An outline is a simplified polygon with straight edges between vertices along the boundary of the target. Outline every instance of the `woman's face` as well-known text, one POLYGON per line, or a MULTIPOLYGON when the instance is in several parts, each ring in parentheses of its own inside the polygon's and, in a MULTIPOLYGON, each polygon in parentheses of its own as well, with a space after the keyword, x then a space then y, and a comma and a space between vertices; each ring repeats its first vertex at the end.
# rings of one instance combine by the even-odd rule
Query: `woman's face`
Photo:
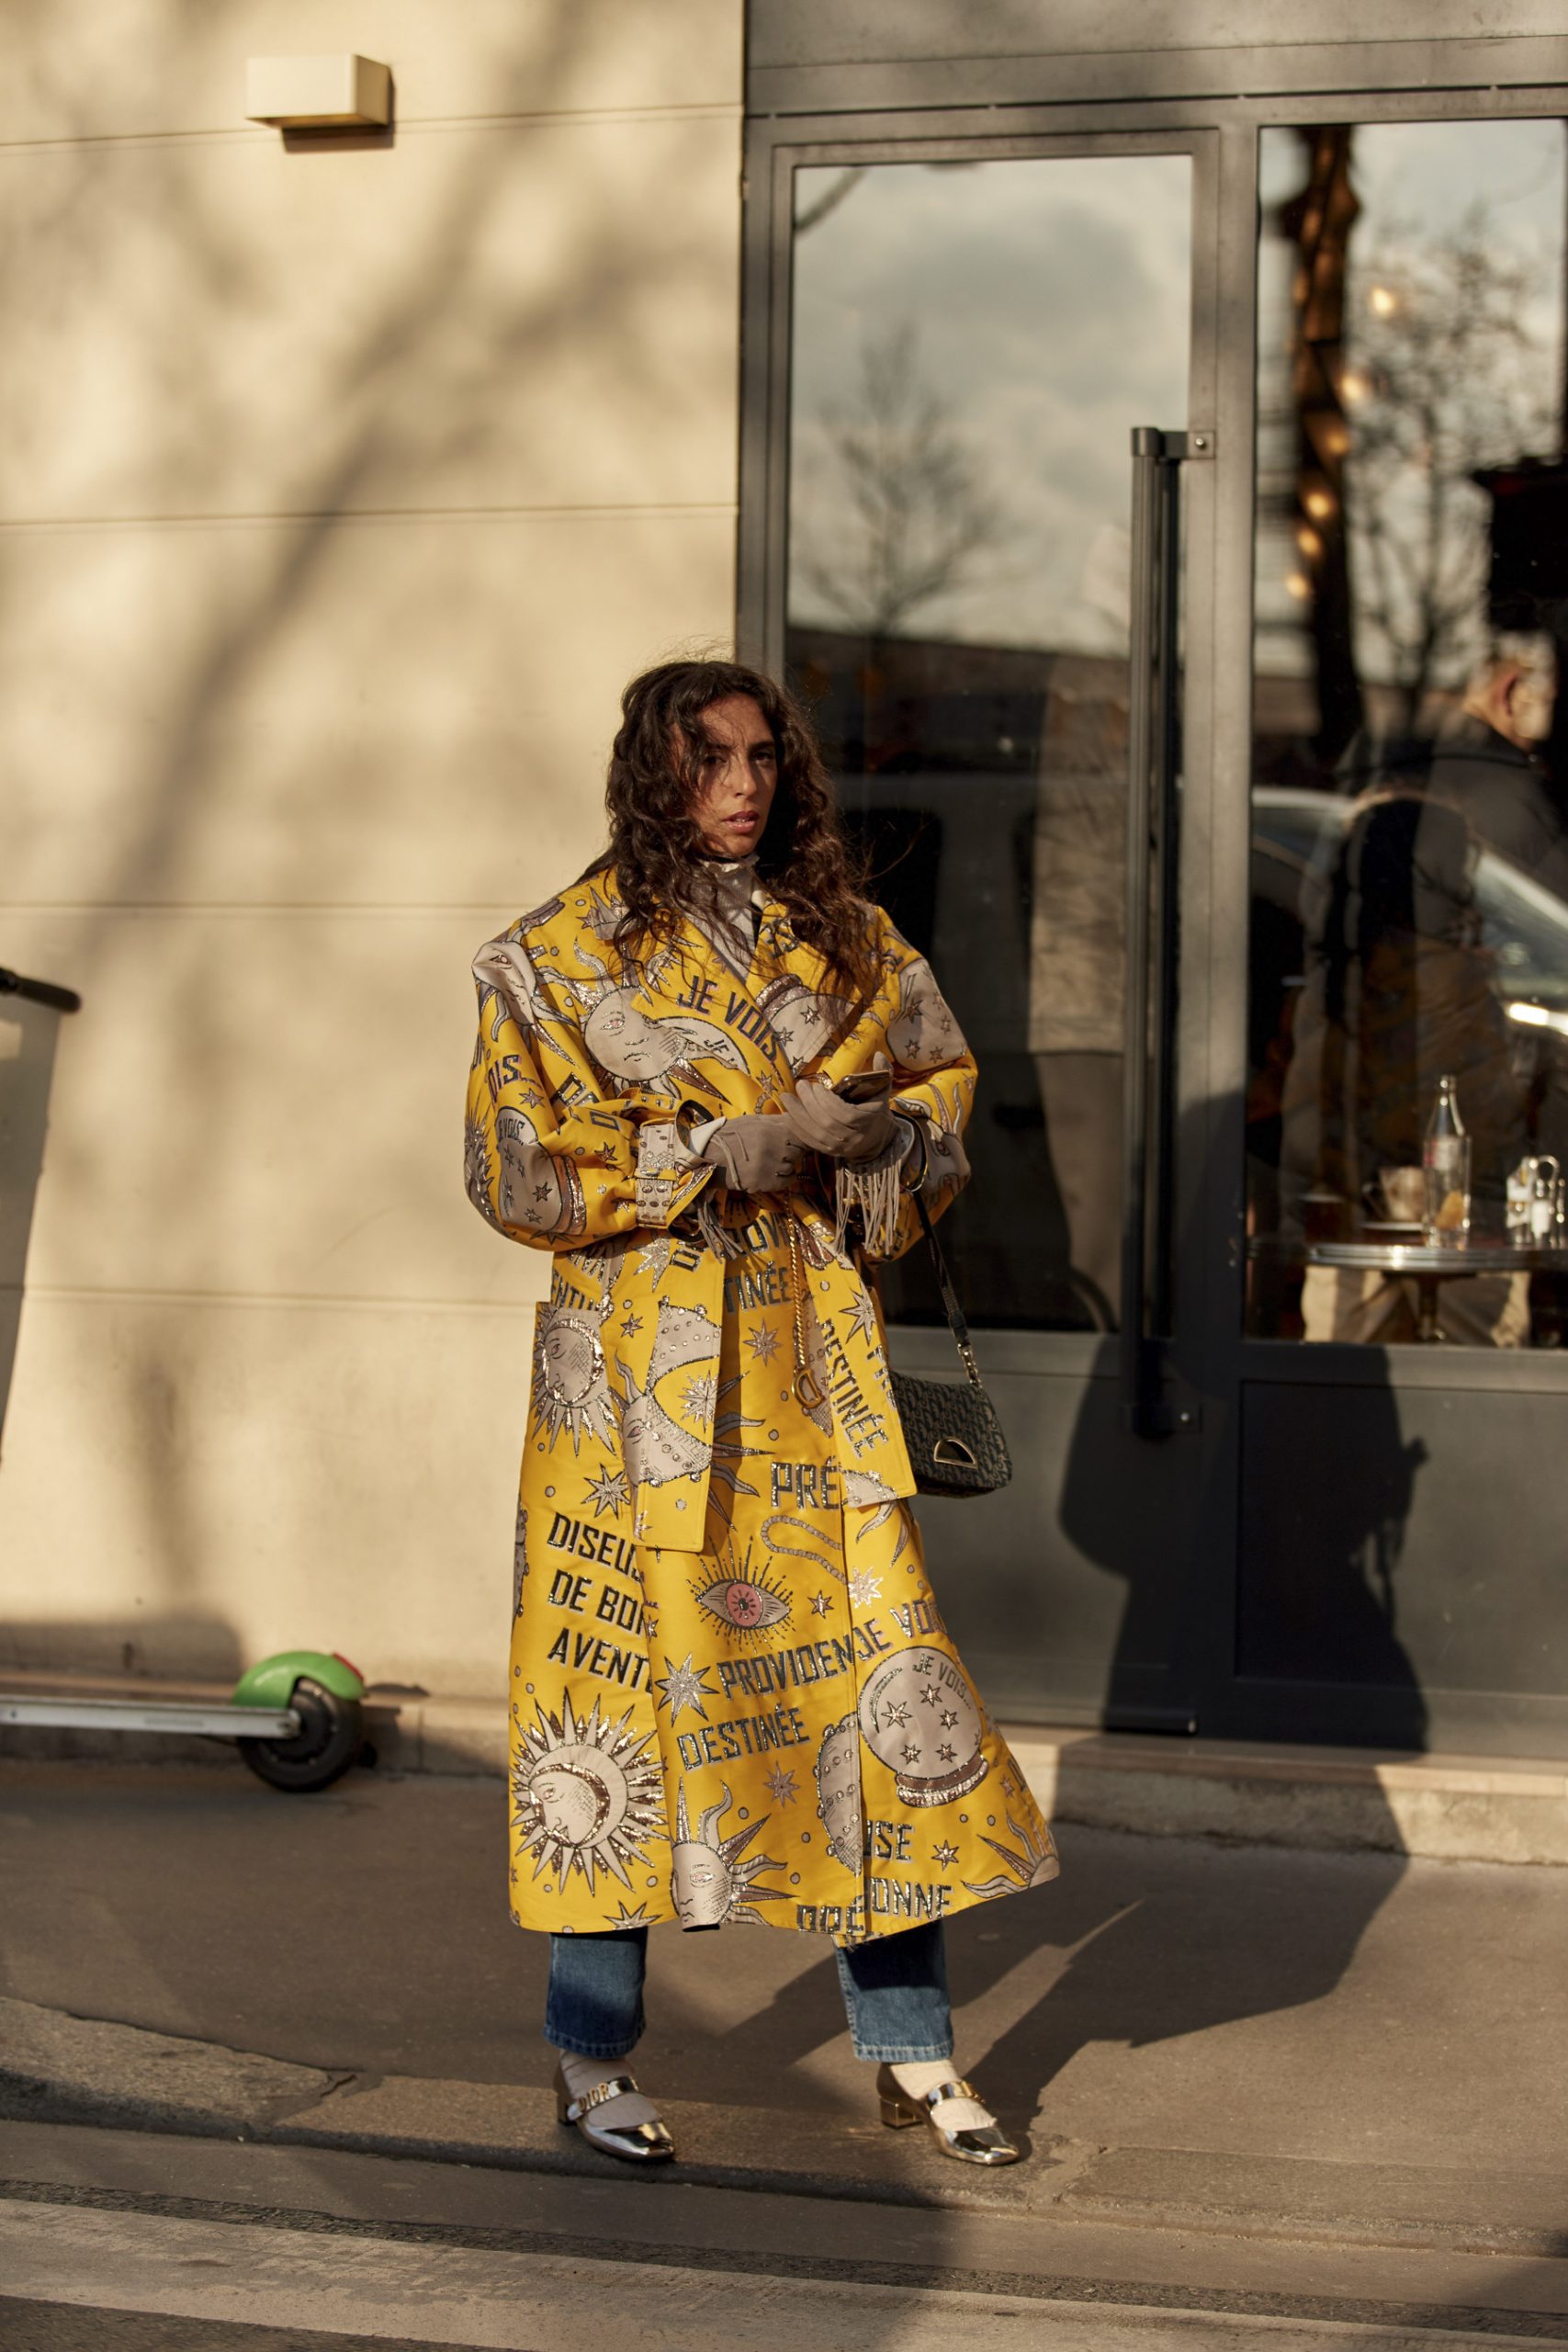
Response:
POLYGON ((701 714, 698 777, 692 808, 708 854, 728 860, 745 858, 756 848, 765 826, 777 786, 777 752, 773 734, 759 705, 750 695, 733 695, 712 704, 701 714))

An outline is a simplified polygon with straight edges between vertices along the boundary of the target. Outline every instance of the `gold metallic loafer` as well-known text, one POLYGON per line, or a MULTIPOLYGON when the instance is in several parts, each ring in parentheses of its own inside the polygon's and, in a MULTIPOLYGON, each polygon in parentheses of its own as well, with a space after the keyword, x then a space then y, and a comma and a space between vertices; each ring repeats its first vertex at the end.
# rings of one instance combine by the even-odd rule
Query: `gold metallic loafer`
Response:
POLYGON ((580 2098, 572 2097, 558 2064, 554 2083, 558 2123, 575 2127, 589 2144, 609 2156, 637 2164, 653 2164, 672 2161, 676 2154, 674 2143, 662 2120, 622 2126, 592 2121, 593 2111, 620 2096, 638 2093, 638 2086, 630 2075, 618 2075, 598 2085, 580 2098))
POLYGON ((947 2131, 938 2119, 942 2103, 957 2097, 983 2104, 974 2087, 962 2078, 940 2085, 919 2099, 903 2088, 888 2065, 880 2065, 876 2082, 882 2123, 888 2128, 903 2128, 929 2120, 941 2152, 959 2161, 989 2166, 1005 2165, 1019 2161, 1022 2153, 998 2126, 947 2131))

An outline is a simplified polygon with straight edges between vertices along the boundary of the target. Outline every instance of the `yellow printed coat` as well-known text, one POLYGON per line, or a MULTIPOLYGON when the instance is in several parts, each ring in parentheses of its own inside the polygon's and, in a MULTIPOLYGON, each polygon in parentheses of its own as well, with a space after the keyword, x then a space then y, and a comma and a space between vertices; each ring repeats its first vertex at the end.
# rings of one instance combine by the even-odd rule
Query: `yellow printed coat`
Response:
MULTIPOLYGON (((465 1127, 469 1197, 501 1234, 555 1253, 551 1294, 537 1314, 517 1524, 511 1672, 511 1894, 522 1926, 581 1932, 673 1919, 689 1928, 756 1920, 855 1941, 1043 1882, 1058 1867, 1048 1830, 956 1656, 927 1580, 876 1303, 817 1191, 723 1205, 734 1256, 708 1246, 693 1213, 714 1171, 691 1159, 674 1122, 687 1103, 704 1119, 770 1108, 806 1076, 833 1080, 891 1060, 897 1108, 920 1123, 933 1215, 959 1190, 976 1068, 926 962, 872 909, 879 981, 871 1000, 849 1003, 776 902, 763 903, 750 962, 732 933, 690 922, 637 971, 613 946, 621 904, 600 875, 523 918, 475 958, 480 1014, 465 1127)), ((894 1254, 919 1232, 906 1199, 894 1254)))

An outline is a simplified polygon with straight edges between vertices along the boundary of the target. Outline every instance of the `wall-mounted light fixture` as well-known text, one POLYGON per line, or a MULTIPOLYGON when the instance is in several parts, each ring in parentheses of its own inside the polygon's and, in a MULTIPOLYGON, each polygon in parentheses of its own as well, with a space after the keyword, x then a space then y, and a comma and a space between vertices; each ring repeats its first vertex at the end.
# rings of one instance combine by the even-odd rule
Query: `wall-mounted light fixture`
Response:
POLYGON ((355 54, 255 57, 247 62, 246 117, 288 130, 385 128, 390 119, 390 72, 388 65, 355 54))

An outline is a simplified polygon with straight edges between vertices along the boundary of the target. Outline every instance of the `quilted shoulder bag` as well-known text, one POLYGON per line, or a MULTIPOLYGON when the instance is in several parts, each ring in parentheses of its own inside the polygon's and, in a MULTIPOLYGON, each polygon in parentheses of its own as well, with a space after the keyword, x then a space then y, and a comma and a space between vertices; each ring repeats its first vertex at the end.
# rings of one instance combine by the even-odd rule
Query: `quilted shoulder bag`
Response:
MULTIPOLYGON (((891 1372, 892 1393, 919 1493, 954 1498, 991 1493, 1009 1484, 1013 1474, 1010 1456, 1000 1423, 985 1388, 970 1345, 968 1328, 924 1201, 918 1193, 912 1196, 925 1238, 933 1254, 944 1310, 965 1374, 964 1383, 942 1382, 891 1372)), ((822 1401, 821 1386, 808 1364, 800 1308, 803 1286, 795 1221, 790 1218, 788 1234, 795 1295, 796 1390, 809 1405, 822 1401)))
POLYGON ((987 1494, 1005 1487, 1012 1477, 1012 1466, 1005 1435, 984 1385, 970 1344, 968 1328, 923 1198, 917 1193, 912 1196, 925 1238, 931 1250, 945 1314, 966 1376, 964 1384, 926 1379, 894 1371, 891 1375, 894 1396, 919 1493, 953 1498, 987 1494))

